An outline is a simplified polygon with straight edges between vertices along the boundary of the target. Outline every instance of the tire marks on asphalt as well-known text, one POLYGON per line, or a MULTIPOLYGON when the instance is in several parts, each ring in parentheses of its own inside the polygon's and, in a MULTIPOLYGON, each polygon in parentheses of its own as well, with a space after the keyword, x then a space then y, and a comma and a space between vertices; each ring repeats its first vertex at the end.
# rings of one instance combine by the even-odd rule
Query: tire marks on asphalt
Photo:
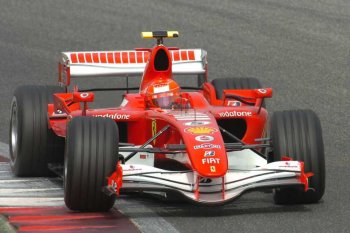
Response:
POLYGON ((57 178, 19 178, 14 176, 11 171, 9 163, 5 162, 0 162, 0 206, 59 206, 64 205, 63 196, 63 189, 60 180, 57 178))
POLYGON ((16 177, 12 174, 10 166, 8 162, 0 162, 0 215, 3 215, 10 225, 18 232, 53 232, 58 233, 101 232, 105 233, 114 232, 127 232, 134 233, 139 231, 135 225, 125 216, 116 210, 113 210, 107 213, 77 213, 69 210, 64 206, 62 180, 59 178, 20 178, 16 177))
POLYGON ((120 232, 132 233, 139 232, 137 228, 133 225, 130 222, 126 217, 117 211, 111 211, 107 213, 77 213, 72 211, 68 211, 64 206, 60 206, 56 207, 34 207, 18 208, 14 207, 6 208, 0 208, 0 214, 7 216, 9 223, 20 233, 24 232, 31 233, 45 232, 66 233, 78 233, 82 232, 86 233, 95 232, 101 232, 105 233, 120 232))
POLYGON ((18 232, 53 232, 57 233, 64 232, 71 233, 88 232, 99 232, 103 233, 114 232, 134 232, 155 233, 169 232, 170 233, 178 233, 177 229, 164 219, 160 217, 150 208, 139 200, 135 200, 128 196, 120 197, 116 202, 115 207, 109 213, 102 213, 104 218, 99 217, 92 219, 86 216, 98 216, 91 213, 75 213, 66 209, 63 198, 63 186, 61 178, 20 178, 13 175, 8 161, 8 145, 4 143, 0 142, 0 215, 4 215, 12 226, 16 228, 18 232), (96 223, 92 226, 88 224, 88 228, 81 226, 91 221, 96 223), (107 224, 114 227, 108 228, 103 224, 107 224))

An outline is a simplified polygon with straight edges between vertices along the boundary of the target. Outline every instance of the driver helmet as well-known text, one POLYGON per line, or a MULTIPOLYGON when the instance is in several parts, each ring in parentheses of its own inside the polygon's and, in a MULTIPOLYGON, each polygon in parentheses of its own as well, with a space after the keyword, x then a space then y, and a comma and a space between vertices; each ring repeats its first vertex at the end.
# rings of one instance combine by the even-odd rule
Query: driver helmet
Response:
POLYGON ((173 107, 177 98, 180 96, 180 88, 178 84, 174 81, 171 79, 159 80, 157 80, 151 83, 146 92, 149 107, 155 107, 169 109, 173 107))

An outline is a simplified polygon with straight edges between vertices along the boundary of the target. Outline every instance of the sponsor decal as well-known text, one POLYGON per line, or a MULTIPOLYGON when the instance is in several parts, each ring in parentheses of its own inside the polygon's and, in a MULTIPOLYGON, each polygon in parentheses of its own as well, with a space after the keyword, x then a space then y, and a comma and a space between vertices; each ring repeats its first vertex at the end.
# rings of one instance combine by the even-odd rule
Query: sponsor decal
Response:
POLYGON ((199 135, 201 136, 196 136, 195 139, 196 141, 203 142, 209 142, 214 140, 214 137, 213 136, 203 135, 199 135))
POLYGON ((252 116, 252 112, 244 111, 228 111, 224 112, 221 112, 219 113, 220 117, 240 117, 245 116, 249 117, 252 116))
POLYGON ((215 156, 215 151, 205 151, 204 156, 206 157, 211 156, 215 156))
POLYGON ((212 172, 216 172, 216 167, 214 166, 210 166, 211 173, 212 172))
POLYGON ((199 182, 200 183, 202 183, 207 184, 212 182, 213 181, 209 178, 201 178, 199 182))
POLYGON ((265 89, 258 89, 259 92, 263 94, 267 93, 267 90, 265 89))
MULTIPOLYGON (((157 132, 157 124, 155 119, 153 119, 152 122, 152 138, 157 132)), ((153 141, 154 145, 156 143, 156 139, 154 139, 153 141)))
POLYGON ((126 120, 130 119, 130 115, 126 114, 110 114, 106 113, 108 114, 101 114, 91 115, 94 117, 104 117, 113 119, 122 120, 126 120))
POLYGON ((190 121, 192 122, 188 122, 184 123, 184 125, 189 126, 194 126, 207 125, 211 123, 207 121, 190 121))
POLYGON ((297 168, 300 166, 294 165, 290 162, 289 161, 285 161, 284 165, 280 165, 277 167, 282 168, 297 168))
POLYGON ((220 164, 220 158, 203 158, 202 160, 202 164, 220 164))
POLYGON ((126 165, 123 169, 123 171, 141 171, 142 169, 143 168, 138 168, 133 165, 129 165, 129 167, 126 167, 126 165))
POLYGON ((89 97, 89 93, 83 92, 85 93, 81 93, 80 96, 81 98, 85 98, 89 97))
POLYGON ((127 99, 123 99, 123 100, 120 106, 123 107, 124 107, 128 104, 128 100, 127 99))
POLYGON ((175 120, 184 121, 199 121, 210 120, 210 117, 208 115, 201 113, 193 113, 195 112, 191 113, 176 114, 173 116, 177 119, 175 120))
POLYGON ((145 154, 140 154, 140 159, 147 159, 147 155, 145 154))
POLYGON ((203 143, 205 144, 195 145, 194 148, 195 150, 200 149, 219 149, 222 147, 219 145, 207 143, 203 143))
POLYGON ((282 168, 298 168, 299 166, 292 165, 288 165, 284 166, 285 165, 280 165, 277 167, 282 168))
POLYGON ((155 85, 154 88, 154 94, 166 92, 170 91, 169 90, 169 85, 167 84, 163 85, 159 84, 160 85, 155 85))
POLYGON ((176 120, 181 121, 189 121, 204 120, 210 120, 210 118, 208 117, 182 117, 180 118, 176 118, 176 120))
POLYGON ((185 130, 184 131, 188 133, 195 134, 212 134, 218 131, 217 129, 210 127, 202 126, 198 126, 200 127, 195 127, 185 128, 185 130))
POLYGON ((227 102, 227 106, 229 106, 236 107, 241 106, 241 102, 239 101, 233 100, 235 101, 230 100, 227 102))

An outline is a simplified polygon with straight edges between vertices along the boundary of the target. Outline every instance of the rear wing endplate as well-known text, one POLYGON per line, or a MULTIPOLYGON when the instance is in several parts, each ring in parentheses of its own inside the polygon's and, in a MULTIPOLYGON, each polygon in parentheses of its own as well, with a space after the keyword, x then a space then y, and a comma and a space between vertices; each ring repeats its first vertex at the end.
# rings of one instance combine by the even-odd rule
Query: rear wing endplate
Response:
MULTIPOLYGON (((149 50, 129 50, 127 51, 103 51, 81 52, 62 52, 59 64, 59 84, 67 87, 70 83, 70 78, 79 77, 92 77, 115 76, 138 76, 143 74, 147 62, 150 54, 149 50)), ((181 74, 185 75, 192 74, 205 74, 206 64, 207 63, 206 59, 207 51, 200 49, 178 49, 174 50, 170 50, 172 61, 172 66, 173 74, 181 74)))

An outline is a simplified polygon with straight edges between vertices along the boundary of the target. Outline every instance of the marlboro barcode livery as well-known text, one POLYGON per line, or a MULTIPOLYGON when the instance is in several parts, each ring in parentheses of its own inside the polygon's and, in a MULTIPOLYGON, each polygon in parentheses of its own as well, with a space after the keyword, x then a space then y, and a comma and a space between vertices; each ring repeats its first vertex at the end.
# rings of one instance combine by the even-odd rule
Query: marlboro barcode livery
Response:
POLYGON ((266 109, 265 100, 272 97, 272 88, 263 88, 257 78, 218 78, 208 81, 207 52, 201 49, 182 49, 164 46, 164 39, 179 37, 177 31, 142 32, 142 37, 157 40, 154 48, 140 48, 133 50, 74 52, 62 52, 59 64, 58 86, 21 86, 15 90, 12 104, 10 128, 10 150, 12 171, 18 176, 43 176, 56 174, 64 178, 64 194, 67 207, 77 211, 108 211, 121 193, 148 191, 167 197, 174 192, 180 194, 186 199, 197 203, 211 205, 228 203, 248 191, 260 189, 274 189, 274 201, 279 204, 302 203, 316 203, 322 198, 325 188, 325 167, 321 127, 317 115, 310 110, 296 110, 276 112, 270 118, 266 109), (102 88, 79 89, 76 85, 70 93, 71 80, 78 77, 82 79, 92 77, 113 77, 126 80, 126 87, 119 86, 102 88), (93 109, 88 106, 95 98, 94 91, 127 91, 119 107, 93 109), (178 81, 183 75, 197 79, 197 86, 181 86, 178 81), (140 86, 128 87, 129 76, 139 76, 140 86))

